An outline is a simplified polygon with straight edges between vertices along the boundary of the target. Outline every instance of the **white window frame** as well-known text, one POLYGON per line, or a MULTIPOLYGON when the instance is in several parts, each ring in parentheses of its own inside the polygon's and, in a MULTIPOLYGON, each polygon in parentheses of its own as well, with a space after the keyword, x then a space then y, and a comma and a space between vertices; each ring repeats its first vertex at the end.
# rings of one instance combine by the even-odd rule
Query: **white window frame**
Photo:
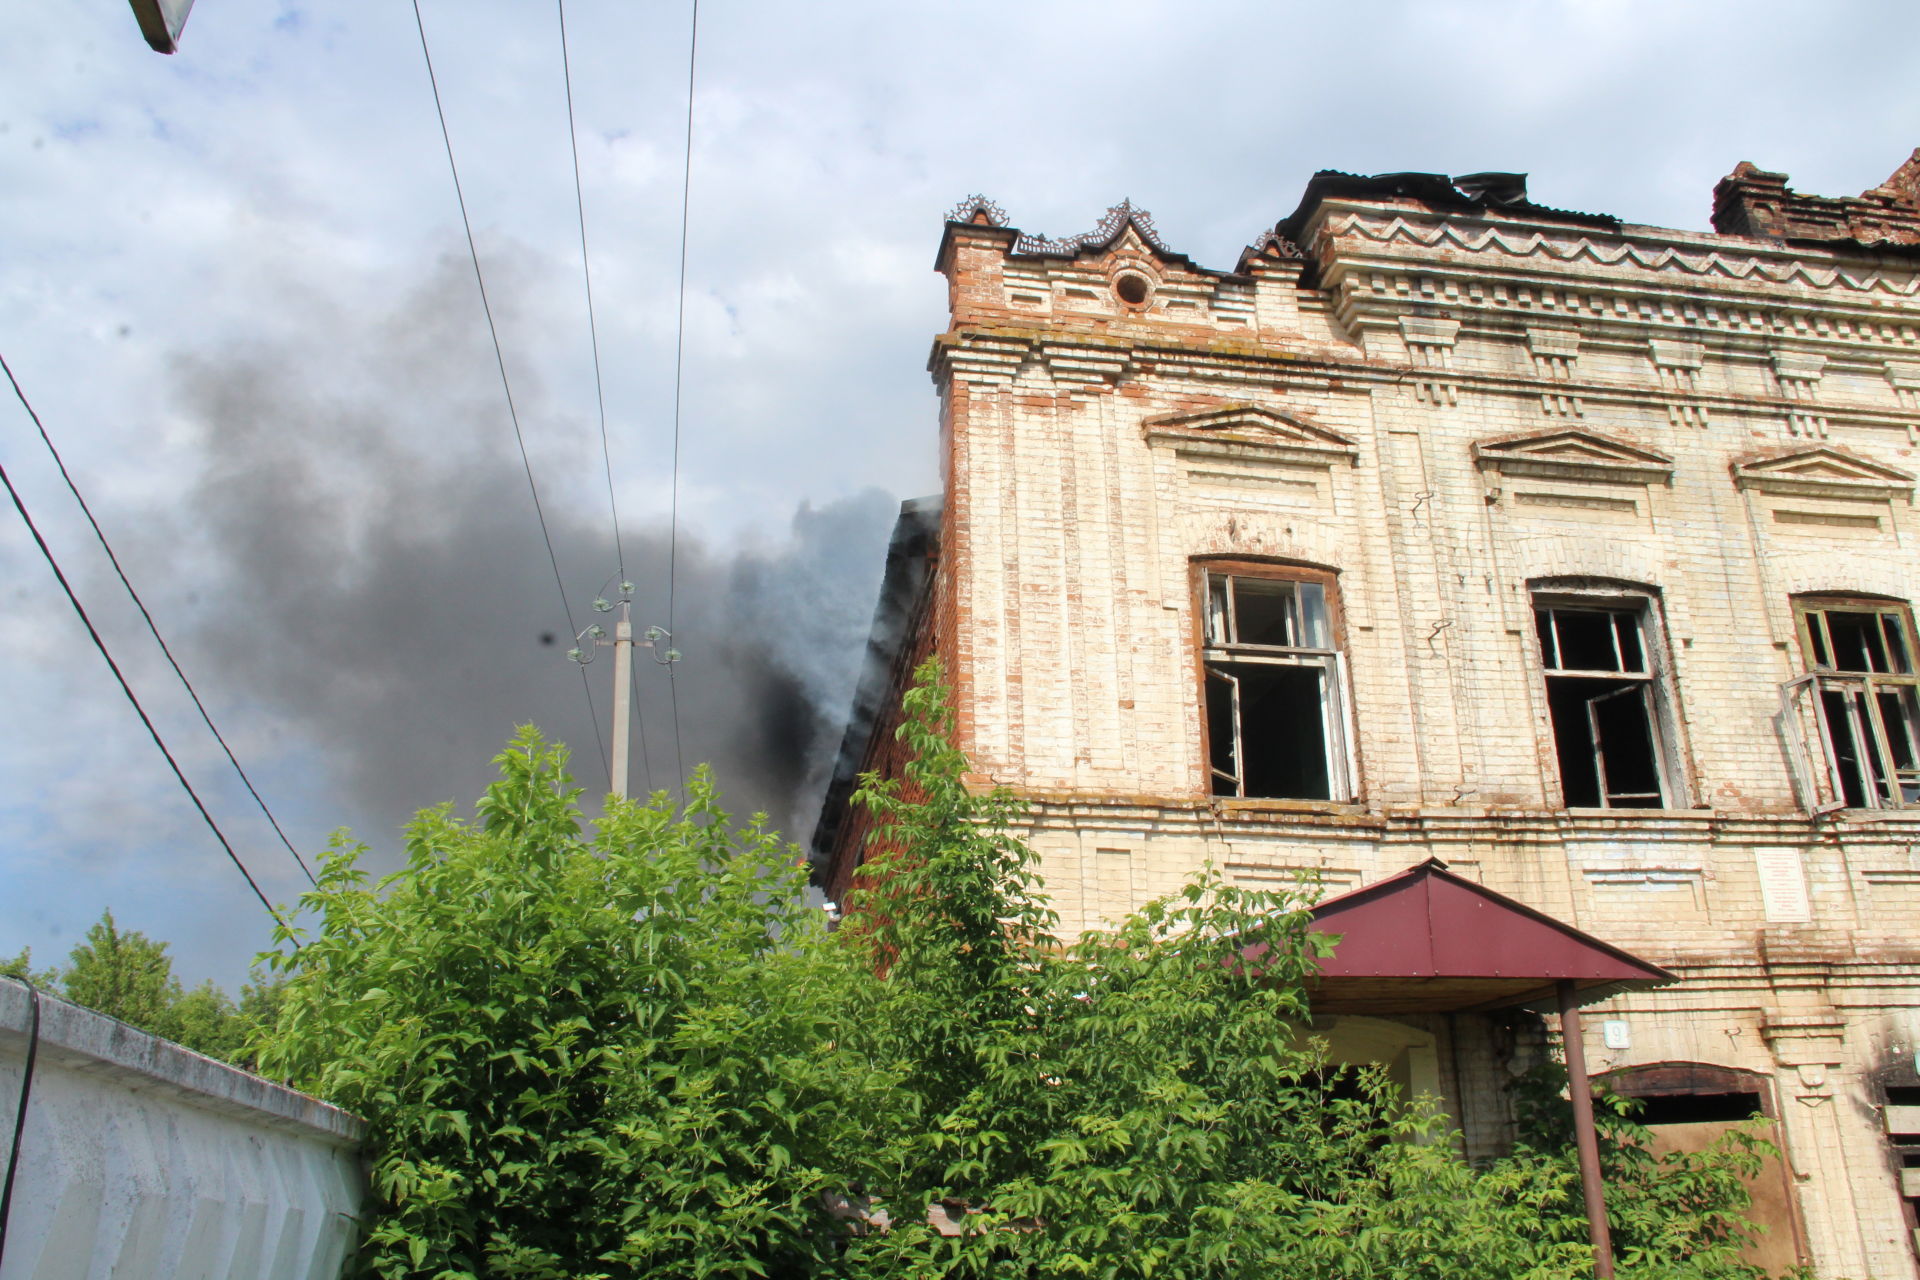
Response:
MULTIPOLYGON (((1806 673, 1781 684, 1781 722, 1796 740, 1795 770, 1806 809, 1817 814, 1857 807, 1898 810, 1920 808, 1920 655, 1916 650, 1911 608, 1903 601, 1822 593, 1793 598, 1794 624, 1806 673), (1834 612, 1870 613, 1895 619, 1905 651, 1886 665, 1906 667, 1906 671, 1838 668, 1827 615, 1834 612), (1843 729, 1855 754, 1855 774, 1863 806, 1852 805, 1846 794, 1847 767, 1836 730, 1843 729), (1831 721, 1829 698, 1841 701, 1845 722, 1838 727, 1831 721), (1883 701, 1890 696, 1903 711, 1889 717, 1883 701), (1894 746, 1899 740, 1910 766, 1900 768, 1894 746), (1828 661, 1818 661, 1822 649, 1828 661)), ((1883 621, 1883 645, 1891 649, 1883 621)))
MULTIPOLYGON (((1562 808, 1601 809, 1618 814, 1686 808, 1688 796, 1665 631, 1660 597, 1654 590, 1547 580, 1529 583, 1529 606, 1537 624, 1531 631, 1539 687, 1547 694, 1546 715, 1553 752, 1553 772, 1562 808), (1587 700, 1588 740, 1594 755, 1599 805, 1574 806, 1567 803, 1566 781, 1559 762, 1559 730, 1552 717, 1551 682, 1558 678, 1608 679, 1638 685, 1647 721, 1658 793, 1610 793, 1621 799, 1654 799, 1655 805, 1610 804, 1594 703, 1627 692, 1619 690, 1587 700), (1538 637, 1538 613, 1553 610, 1597 612, 1630 616, 1637 633, 1643 671, 1627 670, 1616 621, 1613 636, 1615 669, 1579 669, 1548 665, 1548 656, 1538 637)), ((1557 620, 1553 620, 1555 661, 1561 657, 1557 620)))
POLYGON ((1212 758, 1212 724, 1202 736, 1206 790, 1216 798, 1285 803, 1353 803, 1357 797, 1358 774, 1350 699, 1347 695, 1347 668, 1340 644, 1337 593, 1333 575, 1327 571, 1243 562, 1203 562, 1197 566, 1202 715, 1206 717, 1211 683, 1222 680, 1230 687, 1233 724, 1229 733, 1233 754, 1229 769, 1212 758), (1321 747, 1326 764, 1328 796, 1321 797, 1247 796, 1244 773, 1244 728, 1240 718, 1239 679, 1216 665, 1262 665, 1318 668, 1321 672, 1321 747), (1233 578, 1314 587, 1322 593, 1326 645, 1260 645, 1239 643, 1233 578), (1226 581, 1225 640, 1215 630, 1214 583, 1226 581), (1232 786, 1231 795, 1214 791, 1216 782, 1232 786))

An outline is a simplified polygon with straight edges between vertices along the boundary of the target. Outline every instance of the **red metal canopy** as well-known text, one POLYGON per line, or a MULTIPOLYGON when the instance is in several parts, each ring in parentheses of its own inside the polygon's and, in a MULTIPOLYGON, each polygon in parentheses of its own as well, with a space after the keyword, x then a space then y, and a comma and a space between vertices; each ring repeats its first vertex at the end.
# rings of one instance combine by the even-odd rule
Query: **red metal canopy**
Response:
POLYGON ((1511 899, 1454 875, 1436 858, 1387 879, 1328 900, 1313 908, 1314 930, 1341 936, 1333 955, 1321 960, 1321 976, 1311 991, 1316 1013, 1382 1014, 1487 1011, 1532 1004, 1554 1009, 1560 983, 1571 983, 1579 1004, 1591 1003, 1625 990, 1663 985, 1677 980, 1674 975, 1511 899))

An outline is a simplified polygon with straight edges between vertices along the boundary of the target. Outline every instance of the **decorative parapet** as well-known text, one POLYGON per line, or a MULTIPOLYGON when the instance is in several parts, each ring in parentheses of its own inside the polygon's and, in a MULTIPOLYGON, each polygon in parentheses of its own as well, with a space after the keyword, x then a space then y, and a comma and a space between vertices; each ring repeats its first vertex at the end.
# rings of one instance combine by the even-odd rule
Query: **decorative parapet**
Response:
POLYGON ((1127 198, 1110 208, 1092 231, 1060 239, 1052 239, 1038 233, 1022 233, 1016 242, 1014 252, 1022 254, 1071 257, 1085 251, 1105 249, 1117 241, 1128 228, 1132 228, 1144 243, 1158 252, 1170 256, 1174 253, 1160 238, 1148 211, 1135 208, 1127 198))
POLYGON ((999 228, 1008 226, 1008 217, 1003 207, 983 195, 975 194, 967 197, 948 212, 946 220, 950 223, 981 225, 999 228))
POLYGON ((1749 162, 1742 162, 1715 187, 1712 223, 1723 234, 1860 245, 1920 245, 1920 148, 1883 183, 1854 197, 1826 197, 1806 195, 1787 188, 1788 174, 1762 171, 1749 162))
POLYGON ((1880 295, 1907 299, 1920 298, 1920 272, 1879 264, 1826 260, 1825 252, 1806 253, 1761 245, 1717 246, 1709 236, 1692 243, 1685 233, 1597 235, 1448 221, 1436 218, 1355 210, 1341 215, 1329 224, 1329 235, 1351 235, 1380 244, 1404 241, 1426 250, 1538 260, 1544 264, 1573 266, 1587 273, 1595 268, 1636 267, 1651 273, 1672 273, 1766 286, 1787 285, 1811 290, 1880 295))

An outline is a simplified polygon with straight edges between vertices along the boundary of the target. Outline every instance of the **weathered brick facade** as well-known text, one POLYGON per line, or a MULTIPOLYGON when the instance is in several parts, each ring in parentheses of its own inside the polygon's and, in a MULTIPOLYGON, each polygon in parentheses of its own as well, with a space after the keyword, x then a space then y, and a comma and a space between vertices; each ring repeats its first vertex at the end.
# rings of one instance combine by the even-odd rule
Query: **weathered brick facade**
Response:
MULTIPOLYGON (((963 746, 976 770, 1035 802, 1031 833, 1066 930, 1093 925, 1176 888, 1206 861, 1247 884, 1289 884, 1314 874, 1334 892, 1381 879, 1428 857, 1681 975, 1679 984, 1590 1009, 1588 1061, 1597 1073, 1681 1062, 1754 1073, 1783 1127, 1796 1220, 1779 1224, 1824 1276, 1912 1278, 1918 1170, 1903 1174, 1887 1116, 1920 1099, 1920 815, 1893 780, 1873 808, 1847 791, 1823 747, 1819 689, 1787 685, 1811 669, 1796 612, 1834 599, 1896 619, 1920 592, 1920 522, 1912 505, 1920 411, 1920 164, 1857 200, 1817 201, 1746 165, 1720 186, 1714 234, 1650 228, 1533 205, 1513 175, 1316 176, 1301 207, 1225 272, 1203 269, 1162 245, 1146 217, 1121 205, 1095 233, 1062 243, 1024 238, 985 200, 958 209, 938 254, 953 312, 930 365, 942 399, 945 500, 931 591, 909 648, 939 650, 955 678, 963 746), (1229 563, 1280 582, 1327 581, 1330 640, 1316 641, 1325 721, 1320 798, 1219 795, 1251 767, 1222 744, 1232 671, 1204 617, 1206 571, 1229 563), (1557 602, 1580 618, 1618 617, 1640 637, 1616 684, 1552 685, 1543 640, 1538 609, 1557 602), (1603 802, 1574 806, 1567 734, 1583 697, 1603 802), (1646 759, 1625 757, 1601 692, 1645 706, 1646 759), (1628 766, 1659 775, 1626 800, 1628 766)), ((1437 1071, 1475 1148, 1499 1133, 1499 1055, 1451 1025, 1431 1027, 1437 1071)), ((1855 772, 1899 765, 1900 672, 1877 695, 1889 736, 1855 772)), ((845 886, 859 853, 846 824, 822 849, 829 883, 845 886)), ((1289 730, 1246 711, 1245 740, 1289 730)))

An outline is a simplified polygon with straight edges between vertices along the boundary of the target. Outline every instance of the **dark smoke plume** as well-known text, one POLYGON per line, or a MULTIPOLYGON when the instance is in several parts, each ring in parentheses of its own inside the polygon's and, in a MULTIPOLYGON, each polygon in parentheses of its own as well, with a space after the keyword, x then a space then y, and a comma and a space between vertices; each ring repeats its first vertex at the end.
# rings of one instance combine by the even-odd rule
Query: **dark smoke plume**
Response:
MULTIPOLYGON (((271 712, 324 775, 317 823, 349 822, 378 846, 418 807, 452 798, 464 809, 490 776, 489 761, 516 724, 532 721, 572 746, 574 773, 597 796, 606 778, 560 603, 462 262, 453 262, 377 325, 315 307, 310 326, 335 345, 320 362, 305 343, 267 341, 179 362, 176 407, 206 459, 173 519, 182 554, 203 556, 219 589, 201 592, 197 647, 219 667, 224 694, 271 712)), ((636 734, 635 788, 674 786, 680 760, 713 763, 730 809, 767 811, 795 839, 805 834, 848 702, 877 587, 894 500, 872 490, 818 508, 801 503, 785 543, 722 555, 682 528, 674 643, 683 655, 673 679, 641 649, 635 671, 646 755, 636 734), (678 695, 681 750, 676 754, 669 692, 678 695)), ((529 376, 516 381, 556 553, 579 626, 612 620, 589 609, 617 563, 604 501, 590 501, 599 443, 583 422, 554 419, 529 376), (556 480, 566 465, 578 478, 571 496, 556 480)), ((646 524, 624 530, 628 575, 637 585, 636 627, 666 622, 667 530, 646 524)), ((610 655, 587 668, 603 736, 609 731, 610 655)))

